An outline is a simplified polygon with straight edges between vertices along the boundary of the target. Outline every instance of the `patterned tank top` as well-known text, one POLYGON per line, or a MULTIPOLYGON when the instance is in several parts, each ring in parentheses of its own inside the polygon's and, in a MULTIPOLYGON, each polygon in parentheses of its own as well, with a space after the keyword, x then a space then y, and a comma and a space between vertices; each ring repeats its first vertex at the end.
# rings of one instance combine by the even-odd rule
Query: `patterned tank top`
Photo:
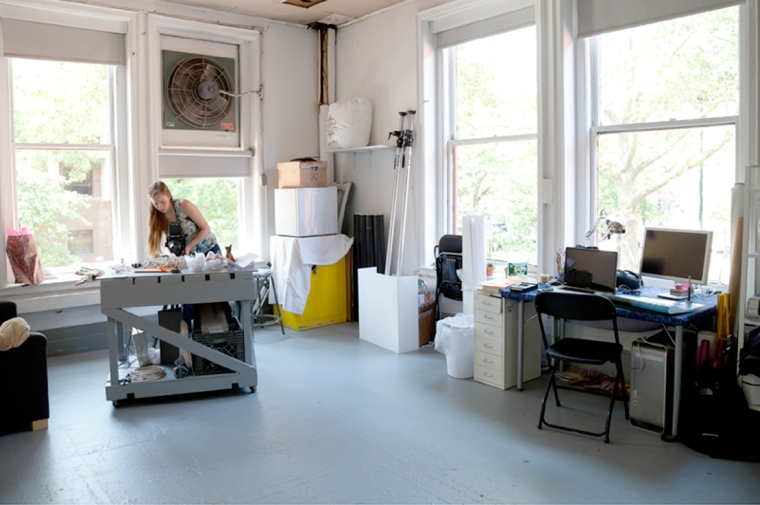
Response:
MULTIPOLYGON (((174 199, 174 206, 176 217, 180 224, 185 237, 186 243, 190 243, 198 233, 199 229, 196 223, 190 219, 186 212, 182 209, 181 204, 185 199, 174 199)), ((201 254, 205 254, 217 246, 217 242, 213 232, 210 231, 206 237, 199 243, 195 247, 195 252, 201 254)))

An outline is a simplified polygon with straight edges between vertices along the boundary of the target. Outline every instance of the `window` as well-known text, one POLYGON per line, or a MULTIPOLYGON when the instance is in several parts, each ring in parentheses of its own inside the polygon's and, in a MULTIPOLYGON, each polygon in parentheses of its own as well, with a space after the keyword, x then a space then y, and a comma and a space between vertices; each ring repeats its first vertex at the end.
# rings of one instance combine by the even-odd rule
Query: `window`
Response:
POLYGON ((232 245, 235 250, 240 243, 239 236, 239 220, 242 186, 242 178, 195 178, 193 179, 166 179, 165 181, 175 199, 184 198, 193 203, 201 212, 208 223, 221 248, 232 245))
POLYGON ((537 100, 536 35, 535 25, 495 35, 465 42, 443 50, 443 60, 447 63, 444 78, 448 80, 451 125, 447 148, 450 154, 448 167, 449 195, 444 199, 445 213, 448 217, 450 233, 462 234, 462 216, 484 215, 487 223, 486 237, 488 259, 537 262, 537 100))
POLYGON ((659 227, 712 230, 714 234, 710 278, 727 284, 730 270, 731 224, 731 194, 736 172, 736 134, 739 97, 738 54, 738 7, 732 7, 599 35, 592 42, 596 80, 591 92, 596 105, 592 125, 592 155, 596 168, 597 214, 600 210, 626 226, 626 233, 598 243, 600 248, 619 250, 619 268, 638 271, 644 227, 659 227))
POLYGON ((114 260, 113 204, 114 148, 113 139, 113 67, 109 65, 11 58, 11 67, 17 214, 19 224, 33 229, 43 269, 72 269, 88 263, 114 260))

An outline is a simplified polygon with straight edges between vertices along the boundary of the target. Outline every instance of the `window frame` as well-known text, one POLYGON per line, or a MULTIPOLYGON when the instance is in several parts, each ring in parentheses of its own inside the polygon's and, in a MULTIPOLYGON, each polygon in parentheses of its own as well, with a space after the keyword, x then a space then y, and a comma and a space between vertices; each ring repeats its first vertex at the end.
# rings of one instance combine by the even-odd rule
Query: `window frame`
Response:
MULTIPOLYGON (((106 66, 108 84, 109 136, 105 142, 97 144, 39 143, 16 142, 15 129, 11 128, 12 169, 15 178, 16 172, 16 155, 19 150, 74 151, 92 151, 105 154, 101 159, 102 169, 110 172, 111 186, 115 188, 118 174, 124 170, 115 155, 118 151, 116 143, 117 138, 115 114, 118 97, 114 94, 118 88, 125 89, 124 83, 118 87, 116 81, 120 73, 116 71, 120 65, 100 64, 106 66), (103 159, 109 159, 111 163, 104 164, 103 159)), ((120 196, 114 189, 111 202, 113 242, 113 262, 117 260, 117 251, 122 251, 122 233, 116 228, 122 220, 116 218, 120 206, 119 202, 120 196)), ((79 267, 75 264, 65 266, 49 267, 43 266, 43 276, 57 278, 70 278, 79 267)), ((8 65, 11 85, 10 100, 11 117, 15 117, 13 86, 12 58, 6 58, 8 65)), ((14 210, 14 228, 24 224, 19 222, 18 209, 16 205, 17 197, 17 189, 14 180, 14 185, 7 189, 13 192, 14 210)), ((7 285, 13 285, 12 271, 8 274, 7 285)), ((64 61, 42 59, 40 61, 64 61)), ((89 185, 92 189, 92 178, 89 185)), ((0 191, 0 196, 5 192, 0 191)))
MULTIPOLYGON (((441 102, 441 147, 443 154, 444 168, 441 184, 439 188, 439 214, 442 218, 443 233, 457 234, 455 210, 456 206, 455 183, 455 151, 457 146, 528 141, 534 141, 538 143, 539 133, 538 120, 536 124, 536 131, 532 133, 456 139, 456 46, 481 38, 475 37, 468 40, 461 41, 452 46, 436 48, 438 65, 437 80, 437 87, 441 102)), ((532 26, 538 28, 534 20, 533 24, 517 23, 499 33, 507 33, 523 29, 532 26)), ((540 224, 537 230, 537 242, 541 243, 540 224)), ((537 154, 536 163, 536 178, 538 178, 539 170, 537 154)), ((537 200, 536 205, 537 212, 540 213, 540 205, 537 200)), ((537 89, 536 100, 539 101, 539 90, 537 89)), ((498 34, 489 34, 485 37, 492 36, 498 34)))
MULTIPOLYGON (((661 121, 607 125, 600 125, 601 73, 600 62, 599 39, 603 34, 578 40, 587 44, 586 61, 589 71, 587 75, 588 104, 588 147, 587 158, 589 178, 586 182, 590 205, 589 214, 585 217, 590 228, 599 215, 599 142, 600 136, 612 133, 629 133, 652 131, 662 131, 682 129, 703 128, 715 126, 733 126, 735 131, 735 179, 737 183, 743 181, 743 175, 739 174, 741 145, 740 127, 741 123, 740 115, 721 116, 691 119, 676 119, 669 121, 661 121)), ((739 55, 738 68, 741 68, 743 45, 741 29, 739 31, 739 55)), ((742 103, 744 87, 740 79, 739 92, 739 103, 742 103)), ((740 5, 738 20, 740 27, 742 22, 743 10, 740 5)), ((597 245, 598 236, 595 232, 592 245, 597 245)), ((681 17, 687 17, 695 13, 684 13, 681 17)), ((654 20, 650 23, 656 23, 662 20, 654 20)))

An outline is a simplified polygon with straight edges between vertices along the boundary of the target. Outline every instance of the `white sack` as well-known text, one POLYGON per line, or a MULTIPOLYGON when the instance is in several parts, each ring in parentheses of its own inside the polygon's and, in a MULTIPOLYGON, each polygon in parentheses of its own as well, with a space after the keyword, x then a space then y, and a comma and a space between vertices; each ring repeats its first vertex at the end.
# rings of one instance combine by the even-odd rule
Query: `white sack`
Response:
POLYGON ((368 146, 372 119, 372 105, 365 98, 353 98, 343 102, 337 102, 329 106, 326 127, 327 145, 329 149, 348 149, 368 146))

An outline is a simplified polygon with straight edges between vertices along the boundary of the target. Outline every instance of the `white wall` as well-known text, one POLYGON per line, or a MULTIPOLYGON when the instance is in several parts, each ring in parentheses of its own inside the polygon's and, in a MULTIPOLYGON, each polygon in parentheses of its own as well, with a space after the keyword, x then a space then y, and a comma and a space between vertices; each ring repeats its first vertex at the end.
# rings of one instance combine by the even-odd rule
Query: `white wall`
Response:
MULTIPOLYGON (((264 35, 262 65, 263 84, 265 88, 262 123, 263 133, 263 157, 267 183, 267 223, 269 236, 274 235, 274 190, 277 186, 277 163, 299 157, 314 156, 319 158, 318 102, 318 33, 305 27, 276 24, 272 24, 264 35)), ((268 251, 262 251, 262 255, 268 255, 268 251)))
MULTIPOLYGON (((273 217, 273 190, 277 185, 276 165, 278 161, 309 155, 318 155, 317 94, 317 68, 318 40, 315 32, 301 26, 273 22, 257 18, 247 18, 243 21, 253 26, 262 28, 262 82, 264 86, 264 97, 261 122, 263 147, 256 155, 262 157, 268 182, 266 193, 267 199, 266 205, 269 225, 268 234, 274 234, 273 217)), ((84 307, 66 308, 59 310, 21 313, 34 329, 40 331, 48 329, 88 324, 105 320, 97 304, 84 307)), ((214 28, 220 26, 214 21, 231 22, 222 14, 219 19, 196 9, 185 9, 176 5, 144 0, 133 2, 126 0, 102 0, 108 7, 132 10, 151 7, 148 11, 180 18, 214 23, 214 28)), ((262 251, 262 255, 268 256, 268 251, 262 251)))
MULTIPOLYGON (((417 108, 416 15, 419 7, 417 2, 408 2, 340 29, 337 34, 336 63, 336 102, 355 97, 364 97, 373 105, 373 115, 370 145, 395 145, 395 139, 388 140, 388 133, 399 128, 399 112, 417 108)), ((353 233, 353 213, 384 214, 387 234, 390 215, 394 173, 393 166, 395 150, 335 154, 335 180, 355 183, 346 211, 349 234, 353 233)), ((418 266, 419 246, 417 177, 415 171, 421 168, 419 149, 414 151, 406 226, 406 234, 402 274, 413 274, 418 266)))

